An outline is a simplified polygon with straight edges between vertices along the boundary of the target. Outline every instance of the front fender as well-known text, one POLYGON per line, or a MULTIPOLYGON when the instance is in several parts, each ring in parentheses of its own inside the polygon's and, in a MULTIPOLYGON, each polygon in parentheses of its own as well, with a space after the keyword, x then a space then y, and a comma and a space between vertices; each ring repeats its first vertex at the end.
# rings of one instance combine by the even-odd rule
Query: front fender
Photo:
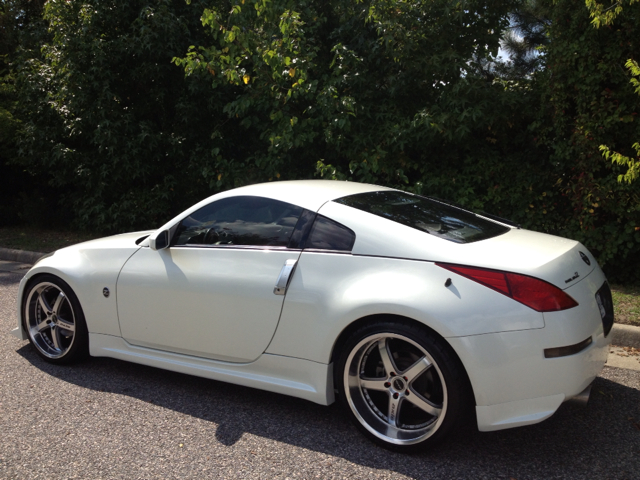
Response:
POLYGON ((27 273, 20 283, 18 297, 18 331, 14 330, 13 333, 20 338, 28 339, 23 327, 24 323, 23 300, 28 284, 39 275, 46 274, 54 275, 65 281, 74 291, 82 307, 89 332, 120 336, 117 312, 116 285, 118 276, 124 264, 140 248, 135 241, 147 232, 135 232, 96 240, 68 247, 57 251, 52 255, 43 258, 27 273), (111 292, 107 298, 103 293, 105 287, 111 292))

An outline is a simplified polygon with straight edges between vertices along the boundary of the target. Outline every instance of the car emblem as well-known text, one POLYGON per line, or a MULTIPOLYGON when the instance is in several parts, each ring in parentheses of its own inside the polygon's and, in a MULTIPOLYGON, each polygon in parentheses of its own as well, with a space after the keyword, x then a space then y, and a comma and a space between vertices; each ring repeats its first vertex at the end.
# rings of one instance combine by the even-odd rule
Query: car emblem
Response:
POLYGON ((565 281, 565 283, 568 283, 580 277, 580 276, 578 272, 575 272, 573 276, 565 281))
POLYGON ((581 252, 579 252, 582 259, 586 264, 590 266, 591 264, 590 260, 587 255, 580 251, 581 252))
POLYGON ((109 289, 106 287, 104 288, 103 289, 103 293, 104 297, 108 298, 110 294, 110 293, 109 289))

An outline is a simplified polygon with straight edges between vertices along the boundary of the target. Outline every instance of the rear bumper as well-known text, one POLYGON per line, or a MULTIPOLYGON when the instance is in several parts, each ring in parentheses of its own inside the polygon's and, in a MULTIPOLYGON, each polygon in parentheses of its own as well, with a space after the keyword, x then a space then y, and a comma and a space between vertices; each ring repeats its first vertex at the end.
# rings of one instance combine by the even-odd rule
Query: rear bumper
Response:
POLYGON ((491 431, 537 423, 551 416, 563 402, 578 395, 588 387, 603 368, 609 352, 610 336, 605 338, 602 320, 594 295, 606 280, 597 266, 594 272, 566 292, 578 301, 579 306, 565 311, 544 314, 545 327, 539 329, 451 338, 447 339, 460 357, 467 370, 475 395, 478 426, 481 431, 491 431), (564 347, 579 344, 589 338, 592 342, 575 354, 545 359, 544 350, 564 347))

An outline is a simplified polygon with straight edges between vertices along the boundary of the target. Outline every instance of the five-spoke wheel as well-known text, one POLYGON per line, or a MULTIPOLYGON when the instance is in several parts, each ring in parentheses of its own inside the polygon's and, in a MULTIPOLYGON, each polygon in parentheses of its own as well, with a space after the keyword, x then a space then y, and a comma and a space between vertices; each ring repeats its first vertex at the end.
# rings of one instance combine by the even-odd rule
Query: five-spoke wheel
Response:
POLYGON ((66 363, 85 356, 87 348, 87 330, 83 314, 76 296, 68 285, 57 277, 50 275, 42 275, 28 285, 23 306, 25 328, 31 342, 36 348, 37 352, 46 360, 56 363, 66 363))
POLYGON ((462 409, 463 381, 456 360, 438 339, 417 327, 400 323, 379 322, 356 331, 347 342, 341 358, 336 376, 336 382, 343 401, 357 423, 372 439, 386 446, 396 449, 413 449, 429 440, 445 435, 457 420, 462 409))

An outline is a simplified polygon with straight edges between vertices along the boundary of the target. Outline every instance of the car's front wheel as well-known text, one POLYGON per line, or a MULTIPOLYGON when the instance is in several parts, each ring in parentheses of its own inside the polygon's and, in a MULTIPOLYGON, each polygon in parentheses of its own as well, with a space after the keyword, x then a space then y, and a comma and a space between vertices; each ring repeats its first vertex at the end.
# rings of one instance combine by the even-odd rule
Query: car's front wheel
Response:
POLYGON ((346 342, 335 371, 335 383, 342 402, 348 413, 365 434, 377 443, 394 450, 408 451, 418 449, 441 441, 466 413, 468 392, 466 377, 459 361, 443 341, 425 329, 416 325, 381 321, 364 326, 353 333, 346 342))
POLYGON ((88 355, 88 333, 83 313, 79 301, 70 286, 58 277, 51 275, 41 275, 29 283, 25 292, 22 308, 25 327, 30 341, 34 346, 38 354, 44 359, 52 363, 68 363, 82 359, 88 355))

